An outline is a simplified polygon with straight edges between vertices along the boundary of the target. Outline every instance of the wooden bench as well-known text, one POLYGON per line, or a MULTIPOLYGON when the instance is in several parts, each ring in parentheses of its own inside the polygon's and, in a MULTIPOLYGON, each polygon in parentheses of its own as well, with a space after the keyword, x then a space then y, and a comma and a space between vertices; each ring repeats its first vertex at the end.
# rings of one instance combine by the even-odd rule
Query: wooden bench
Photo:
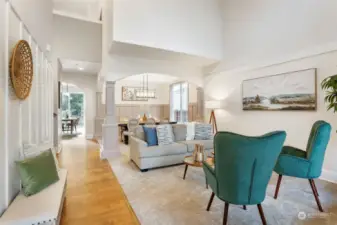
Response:
POLYGON ((67 175, 67 170, 61 169, 58 171, 60 180, 54 184, 51 185, 37 194, 27 197, 21 193, 16 197, 0 219, 0 225, 56 225, 60 224, 60 220, 65 196, 66 185, 67 175))

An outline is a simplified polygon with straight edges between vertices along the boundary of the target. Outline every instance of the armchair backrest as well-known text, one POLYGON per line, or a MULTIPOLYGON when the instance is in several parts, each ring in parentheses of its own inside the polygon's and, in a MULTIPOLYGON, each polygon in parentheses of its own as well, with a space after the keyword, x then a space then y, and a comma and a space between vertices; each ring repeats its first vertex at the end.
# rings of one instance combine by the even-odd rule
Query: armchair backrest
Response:
POLYGON ((309 174, 312 177, 316 177, 320 176, 322 169, 325 153, 330 137, 331 129, 331 125, 328 123, 324 121, 318 121, 313 124, 308 141, 306 149, 307 155, 307 159, 311 161, 311 165, 310 169, 309 174))
POLYGON ((286 133, 283 131, 276 131, 257 137, 250 137, 228 132, 218 132, 214 137, 215 163, 215 173, 218 185, 218 196, 224 200, 234 204, 260 204, 264 199, 267 186, 286 137, 286 133))

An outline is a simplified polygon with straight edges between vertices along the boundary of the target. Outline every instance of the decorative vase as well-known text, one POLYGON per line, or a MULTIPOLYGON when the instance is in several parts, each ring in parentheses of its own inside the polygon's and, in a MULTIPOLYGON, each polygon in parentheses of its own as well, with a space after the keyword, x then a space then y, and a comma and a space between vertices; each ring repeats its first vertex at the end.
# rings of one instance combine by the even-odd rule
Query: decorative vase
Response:
POLYGON ((145 122, 147 121, 147 118, 145 112, 142 118, 142 121, 145 122))
POLYGON ((206 157, 203 144, 195 144, 195 148, 193 153, 193 157, 194 161, 198 162, 202 162, 206 160, 206 157))

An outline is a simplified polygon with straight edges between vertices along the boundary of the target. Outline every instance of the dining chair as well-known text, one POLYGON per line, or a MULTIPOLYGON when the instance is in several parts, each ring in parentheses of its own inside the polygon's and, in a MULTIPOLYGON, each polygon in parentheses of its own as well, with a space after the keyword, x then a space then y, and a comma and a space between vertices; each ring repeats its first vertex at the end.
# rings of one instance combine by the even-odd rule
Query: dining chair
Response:
POLYGON ((156 122, 154 118, 148 118, 146 122, 144 123, 147 125, 156 125, 156 122))
POLYGON ((74 127, 76 133, 77 131, 77 127, 79 123, 80 119, 80 117, 76 118, 76 120, 74 122, 74 127))
POLYGON ((123 131, 123 135, 121 136, 126 136, 128 137, 133 135, 135 129, 139 124, 139 120, 135 118, 131 118, 133 119, 129 119, 128 122, 127 126, 128 130, 127 131, 123 131))
POLYGON ((326 148, 328 144, 330 137, 331 129, 331 125, 324 121, 318 121, 313 124, 307 144, 306 151, 290 146, 284 146, 276 164, 274 171, 279 174, 277 184, 275 191, 274 198, 277 199, 283 175, 288 176, 300 178, 308 179, 316 201, 319 211, 324 212, 320 202, 317 188, 315 184, 314 179, 318 178, 321 174, 326 148))
POLYGON ((205 173, 207 183, 212 188, 212 193, 206 210, 209 211, 215 195, 225 203, 223 219, 223 225, 227 224, 229 204, 243 205, 245 210, 247 205, 257 205, 258 209, 263 225, 267 224, 261 204, 265 200, 267 186, 272 174, 273 169, 281 150, 287 134, 283 131, 277 131, 266 134, 262 136, 254 137, 245 136, 233 133, 219 131, 214 138, 214 166, 210 166, 207 162, 203 162, 203 169, 205 173))

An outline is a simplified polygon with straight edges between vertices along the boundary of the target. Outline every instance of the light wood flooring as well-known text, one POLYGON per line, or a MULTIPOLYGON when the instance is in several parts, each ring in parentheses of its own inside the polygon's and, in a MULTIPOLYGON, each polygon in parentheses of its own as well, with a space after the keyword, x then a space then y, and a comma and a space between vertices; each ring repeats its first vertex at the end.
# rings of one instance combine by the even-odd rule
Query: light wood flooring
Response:
POLYGON ((100 160, 99 153, 99 147, 97 143, 80 138, 76 138, 69 140, 62 141, 63 149, 59 156, 60 166, 68 170, 68 174, 66 196, 62 214, 61 225, 107 225, 111 224, 116 225, 136 225, 140 224, 125 196, 123 191, 116 177, 113 173, 107 160, 100 160))

